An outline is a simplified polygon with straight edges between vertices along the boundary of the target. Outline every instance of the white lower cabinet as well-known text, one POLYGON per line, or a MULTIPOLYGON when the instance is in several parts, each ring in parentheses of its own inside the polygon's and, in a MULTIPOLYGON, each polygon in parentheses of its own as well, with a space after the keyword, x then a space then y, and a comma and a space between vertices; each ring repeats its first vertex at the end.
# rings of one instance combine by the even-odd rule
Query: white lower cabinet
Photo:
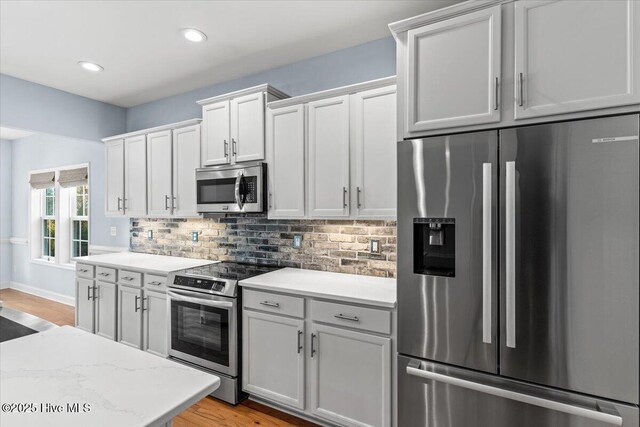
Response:
POLYGON ((143 345, 142 349, 148 352, 159 356, 166 357, 168 353, 167 345, 168 337, 167 329, 168 325, 168 316, 167 297, 165 293, 149 291, 145 290, 142 302, 143 318, 143 345))
POLYGON ((120 285, 118 288, 118 308, 117 313, 118 335, 118 341, 129 346, 137 348, 141 348, 142 330, 142 311, 141 307, 142 291, 140 288, 136 288, 120 285))
POLYGON ((97 281, 94 288, 95 312, 95 333, 100 336, 113 340, 116 338, 116 320, 115 316, 116 300, 116 284, 101 281, 97 281))
POLYGON ((303 349, 304 329, 304 320, 246 310, 243 313, 243 375, 243 389, 248 392, 276 402, 304 410, 304 353, 303 349))
POLYGON ((76 290, 75 299, 76 303, 75 310, 75 324, 78 328, 94 334, 95 320, 95 316, 93 295, 94 291, 94 281, 90 279, 76 278, 76 290))
POLYGON ((314 323, 311 330, 314 352, 312 362, 310 410, 316 415, 345 426, 391 426, 391 339, 374 335, 314 323))

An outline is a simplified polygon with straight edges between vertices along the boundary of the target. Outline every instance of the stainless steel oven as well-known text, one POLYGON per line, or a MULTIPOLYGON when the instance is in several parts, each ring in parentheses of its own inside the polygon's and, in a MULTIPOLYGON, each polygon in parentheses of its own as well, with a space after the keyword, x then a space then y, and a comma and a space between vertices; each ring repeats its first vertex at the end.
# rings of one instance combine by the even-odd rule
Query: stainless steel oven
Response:
POLYGON ((257 212, 263 212, 266 204, 266 164, 261 162, 255 162, 228 166, 200 168, 196 170, 197 200, 197 208, 199 213, 257 212))

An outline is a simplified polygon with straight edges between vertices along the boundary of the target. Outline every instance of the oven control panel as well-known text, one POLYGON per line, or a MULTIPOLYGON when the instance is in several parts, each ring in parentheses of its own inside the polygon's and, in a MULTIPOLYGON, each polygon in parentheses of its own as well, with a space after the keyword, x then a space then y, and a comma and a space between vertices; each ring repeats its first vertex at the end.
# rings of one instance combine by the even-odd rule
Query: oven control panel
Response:
POLYGON ((225 282, 217 280, 209 279, 198 278, 176 275, 173 284, 180 286, 213 291, 216 292, 222 292, 225 287, 225 282))

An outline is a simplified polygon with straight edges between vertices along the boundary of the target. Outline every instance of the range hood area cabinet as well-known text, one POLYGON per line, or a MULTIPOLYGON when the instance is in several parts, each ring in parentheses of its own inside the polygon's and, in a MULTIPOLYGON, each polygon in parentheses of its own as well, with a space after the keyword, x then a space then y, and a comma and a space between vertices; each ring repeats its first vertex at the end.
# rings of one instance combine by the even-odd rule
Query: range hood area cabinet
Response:
POLYGON ((396 96, 395 77, 382 79, 270 103, 267 109, 267 152, 269 196, 268 218, 329 218, 396 219, 396 96))
POLYGON ((398 110, 398 140, 453 132, 511 126, 608 114, 616 114, 637 111, 640 103, 640 43, 636 42, 640 28, 640 5, 633 0, 609 1, 569 1, 491 0, 486 2, 466 2, 394 23, 389 26, 397 42, 398 110), (579 24, 566 25, 577 17, 581 17, 579 24))
POLYGON ((265 106, 267 102, 288 98, 286 94, 267 84, 258 86, 231 93, 197 101, 202 107, 203 126, 201 150, 201 167, 232 164, 239 162, 265 160, 265 106))
POLYGON ((200 165, 200 119, 190 120, 104 139, 106 154, 106 216, 151 217, 197 217, 195 171, 200 165))

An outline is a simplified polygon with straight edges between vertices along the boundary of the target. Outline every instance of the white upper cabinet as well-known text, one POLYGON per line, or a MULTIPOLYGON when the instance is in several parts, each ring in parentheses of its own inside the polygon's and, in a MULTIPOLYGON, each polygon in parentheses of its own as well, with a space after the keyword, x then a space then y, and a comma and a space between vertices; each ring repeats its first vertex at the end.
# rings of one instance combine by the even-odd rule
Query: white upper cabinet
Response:
POLYGON ((408 31, 408 63, 406 67, 407 97, 405 135, 409 136, 413 132, 500 121, 499 92, 501 81, 501 10, 499 5, 490 8, 448 19, 408 31))
POLYGON ((148 186, 147 190, 148 202, 148 215, 158 217, 171 216, 172 192, 172 133, 170 129, 158 132, 147 135, 147 172, 148 186))
POLYGON ((300 104, 278 109, 268 109, 267 114, 267 151, 269 196, 269 218, 303 218, 305 214, 305 153, 304 104, 300 104))
POLYGON ((236 98, 231 100, 231 139, 233 159, 238 162, 261 160, 265 159, 264 134, 265 130, 264 125, 265 109, 263 92, 260 92, 236 98))
POLYGON ((632 0, 608 1, 519 1, 515 3, 515 117, 518 119, 640 103, 640 4, 632 0))
POLYGON ((352 145, 354 156, 352 163, 352 176, 356 187, 352 195, 352 204, 355 208, 356 216, 370 218, 396 218, 396 140, 396 86, 387 86, 357 93, 351 96, 352 120, 351 124, 352 134, 352 145))
POLYGON ((309 159, 309 177, 308 181, 309 213, 310 217, 349 217, 349 211, 349 121, 349 95, 335 97, 309 102, 307 106, 309 131, 308 135, 309 159))
POLYGON ((197 208, 195 171, 200 165, 200 139, 201 126, 198 124, 173 130, 173 199, 172 203, 173 215, 179 217, 191 217, 198 216, 197 208))
POLYGON ((203 120, 202 151, 201 158, 203 167, 226 164, 230 163, 231 156, 230 153, 230 100, 225 100, 220 102, 203 106, 203 120))
POLYGON ((105 143, 106 159, 106 168, 107 172, 105 182, 105 206, 106 208, 105 215, 109 216, 124 215, 123 205, 124 193, 124 139, 116 139, 105 143))
POLYGON ((124 139, 125 151, 125 176, 124 180, 125 184, 124 211, 127 216, 145 216, 147 213, 147 195, 146 156, 146 135, 139 135, 124 139))

